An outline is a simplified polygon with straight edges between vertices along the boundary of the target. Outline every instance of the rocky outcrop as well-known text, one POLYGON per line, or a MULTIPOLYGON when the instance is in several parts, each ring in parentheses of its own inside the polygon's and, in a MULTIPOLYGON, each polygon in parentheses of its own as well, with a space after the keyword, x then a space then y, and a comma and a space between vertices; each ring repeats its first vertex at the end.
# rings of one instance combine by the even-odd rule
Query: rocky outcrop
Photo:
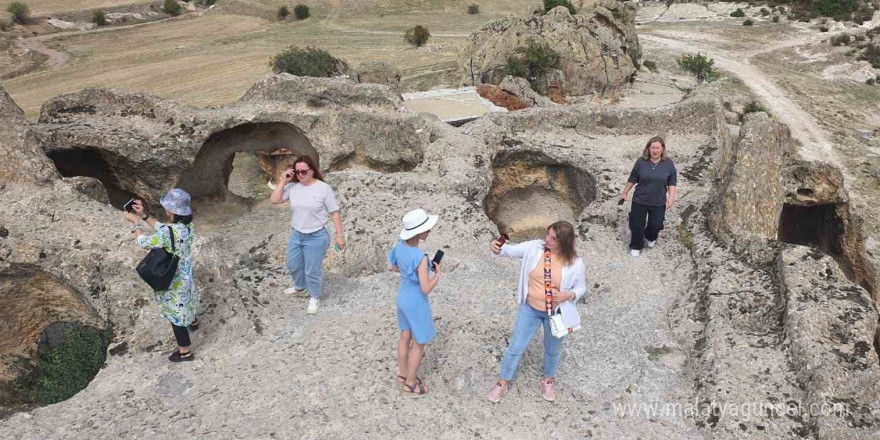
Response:
POLYGON ((51 163, 42 151, 33 134, 23 112, 12 100, 6 91, 0 87, 0 121, 4 122, 0 126, 0 186, 12 182, 26 182, 42 184, 46 184, 59 177, 51 163))
POLYGON ((197 198, 213 197, 234 198, 226 187, 234 153, 244 151, 254 152, 286 149, 297 155, 310 155, 325 169, 356 165, 385 171, 408 170, 420 165, 428 134, 420 117, 398 109, 402 101, 389 87, 375 84, 357 84, 348 79, 302 78, 284 74, 268 77, 254 85, 239 102, 230 107, 206 110, 183 106, 176 102, 145 95, 102 89, 89 89, 56 98, 43 105, 39 123, 34 129, 47 155, 60 159, 68 169, 59 168, 65 176, 83 175, 100 179, 110 190, 110 199, 116 207, 135 194, 154 204, 162 193, 174 186, 180 186, 197 198))
POLYGON ((764 113, 752 113, 747 116, 737 141, 723 151, 718 168, 718 203, 713 206, 709 221, 713 232, 723 240, 752 254, 765 252, 767 239, 775 238, 779 227, 779 220, 784 198, 783 176, 784 154, 790 139, 788 128, 772 119, 764 113))
POLYGON ((506 76, 501 82, 498 87, 502 90, 512 94, 530 106, 545 107, 553 107, 553 102, 548 98, 540 95, 532 89, 527 80, 523 78, 510 76, 506 76))
POLYGON ((466 44, 459 53, 458 62, 462 83, 469 85, 484 83, 499 84, 504 77, 508 56, 514 54, 518 48, 528 46, 529 40, 546 44, 560 54, 560 70, 564 76, 562 92, 567 95, 581 95, 612 90, 626 83, 640 63, 641 51, 634 23, 634 12, 616 0, 598 0, 587 3, 576 15, 571 15, 565 7, 558 7, 543 15, 539 8, 526 17, 509 17, 488 23, 470 35, 466 44))
POLYGON ((797 369, 797 380, 806 392, 802 408, 808 408, 810 417, 806 419, 809 429, 817 438, 842 439, 877 438, 880 434, 880 424, 876 417, 880 410, 880 402, 876 399, 880 392, 880 365, 875 348, 878 315, 868 292, 850 282, 834 260, 828 256, 805 247, 795 247, 783 251, 777 260, 777 269, 785 297, 785 333, 790 344, 791 362, 797 369))

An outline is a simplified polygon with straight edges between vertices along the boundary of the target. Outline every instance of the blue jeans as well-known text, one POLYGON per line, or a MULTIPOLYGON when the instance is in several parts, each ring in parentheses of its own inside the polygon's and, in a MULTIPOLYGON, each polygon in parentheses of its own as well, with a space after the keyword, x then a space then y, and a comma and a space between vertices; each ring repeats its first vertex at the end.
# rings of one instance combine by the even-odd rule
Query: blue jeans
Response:
POLYGON ((560 359, 562 340, 553 336, 551 332, 549 318, 546 312, 536 310, 527 303, 523 303, 520 308, 515 323, 509 347, 503 356, 500 378, 506 380, 512 380, 518 367, 521 355, 524 353, 539 327, 544 326, 544 347, 543 372, 546 377, 555 377, 556 372, 560 359))
POLYGON ((286 263, 295 287, 299 289, 308 288, 310 298, 320 298, 322 294, 323 277, 322 268, 322 263, 330 244, 329 233, 323 228, 312 233, 304 234, 292 228, 287 249, 286 263))

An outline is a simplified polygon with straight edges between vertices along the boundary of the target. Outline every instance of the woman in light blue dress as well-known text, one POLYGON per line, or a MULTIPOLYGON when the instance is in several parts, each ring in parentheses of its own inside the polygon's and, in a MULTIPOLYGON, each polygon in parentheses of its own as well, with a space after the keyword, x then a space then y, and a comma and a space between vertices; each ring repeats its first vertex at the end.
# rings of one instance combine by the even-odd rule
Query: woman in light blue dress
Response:
POLYGON ((388 258, 392 270, 400 272, 400 285, 397 297, 397 316, 399 328, 401 332, 398 348, 398 382, 403 392, 416 397, 424 396, 428 391, 421 379, 416 376, 423 355, 425 344, 434 339, 436 335, 430 304, 427 296, 438 284, 440 277, 440 264, 435 264, 433 277, 429 276, 431 262, 426 254, 418 248, 419 241, 426 239, 431 229, 437 222, 439 216, 427 214, 422 208, 407 213, 404 217, 400 239, 390 252, 388 258))

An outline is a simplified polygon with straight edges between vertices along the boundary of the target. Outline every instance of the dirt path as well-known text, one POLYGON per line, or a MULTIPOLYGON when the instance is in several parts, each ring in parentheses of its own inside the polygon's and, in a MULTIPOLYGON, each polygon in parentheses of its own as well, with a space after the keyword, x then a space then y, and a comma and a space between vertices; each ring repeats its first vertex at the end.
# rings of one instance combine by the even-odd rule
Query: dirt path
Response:
POLYGON ((702 42, 697 35, 691 35, 691 39, 686 40, 678 39, 674 40, 663 36, 641 34, 640 40, 656 43, 678 51, 687 52, 704 52, 715 60, 715 65, 721 69, 725 70, 740 78, 765 105, 772 114, 790 128, 793 137, 802 143, 801 154, 808 160, 817 160, 829 162, 837 165, 841 163, 833 150, 827 134, 817 123, 813 116, 805 111, 794 101, 787 96, 782 89, 777 86, 772 78, 751 64, 751 60, 756 56, 764 53, 809 43, 813 38, 805 37, 781 41, 771 46, 743 54, 731 53, 717 47, 702 42))
POLYGON ((46 47, 43 43, 50 40, 70 36, 78 36, 98 33, 111 32, 151 25, 169 21, 175 19, 181 19, 184 15, 179 17, 171 17, 163 19, 123 26, 98 28, 84 31, 71 31, 46 34, 19 40, 21 49, 35 51, 41 53, 47 56, 46 67, 53 69, 67 64, 70 58, 68 54, 46 47))

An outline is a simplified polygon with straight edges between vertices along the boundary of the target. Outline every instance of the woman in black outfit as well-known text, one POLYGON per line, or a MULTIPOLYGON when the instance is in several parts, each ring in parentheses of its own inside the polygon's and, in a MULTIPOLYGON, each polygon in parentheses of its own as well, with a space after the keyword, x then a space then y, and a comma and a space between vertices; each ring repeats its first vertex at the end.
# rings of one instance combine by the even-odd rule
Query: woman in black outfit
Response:
POLYGON ((630 253, 634 257, 638 257, 646 242, 647 246, 651 249, 656 243, 659 233, 663 228, 666 209, 672 208, 675 198, 677 179, 677 171, 672 160, 667 157, 665 142, 662 137, 657 136, 650 139, 647 143, 640 158, 636 160, 620 199, 625 201, 630 190, 635 186, 629 219, 629 224, 631 231, 630 253))

